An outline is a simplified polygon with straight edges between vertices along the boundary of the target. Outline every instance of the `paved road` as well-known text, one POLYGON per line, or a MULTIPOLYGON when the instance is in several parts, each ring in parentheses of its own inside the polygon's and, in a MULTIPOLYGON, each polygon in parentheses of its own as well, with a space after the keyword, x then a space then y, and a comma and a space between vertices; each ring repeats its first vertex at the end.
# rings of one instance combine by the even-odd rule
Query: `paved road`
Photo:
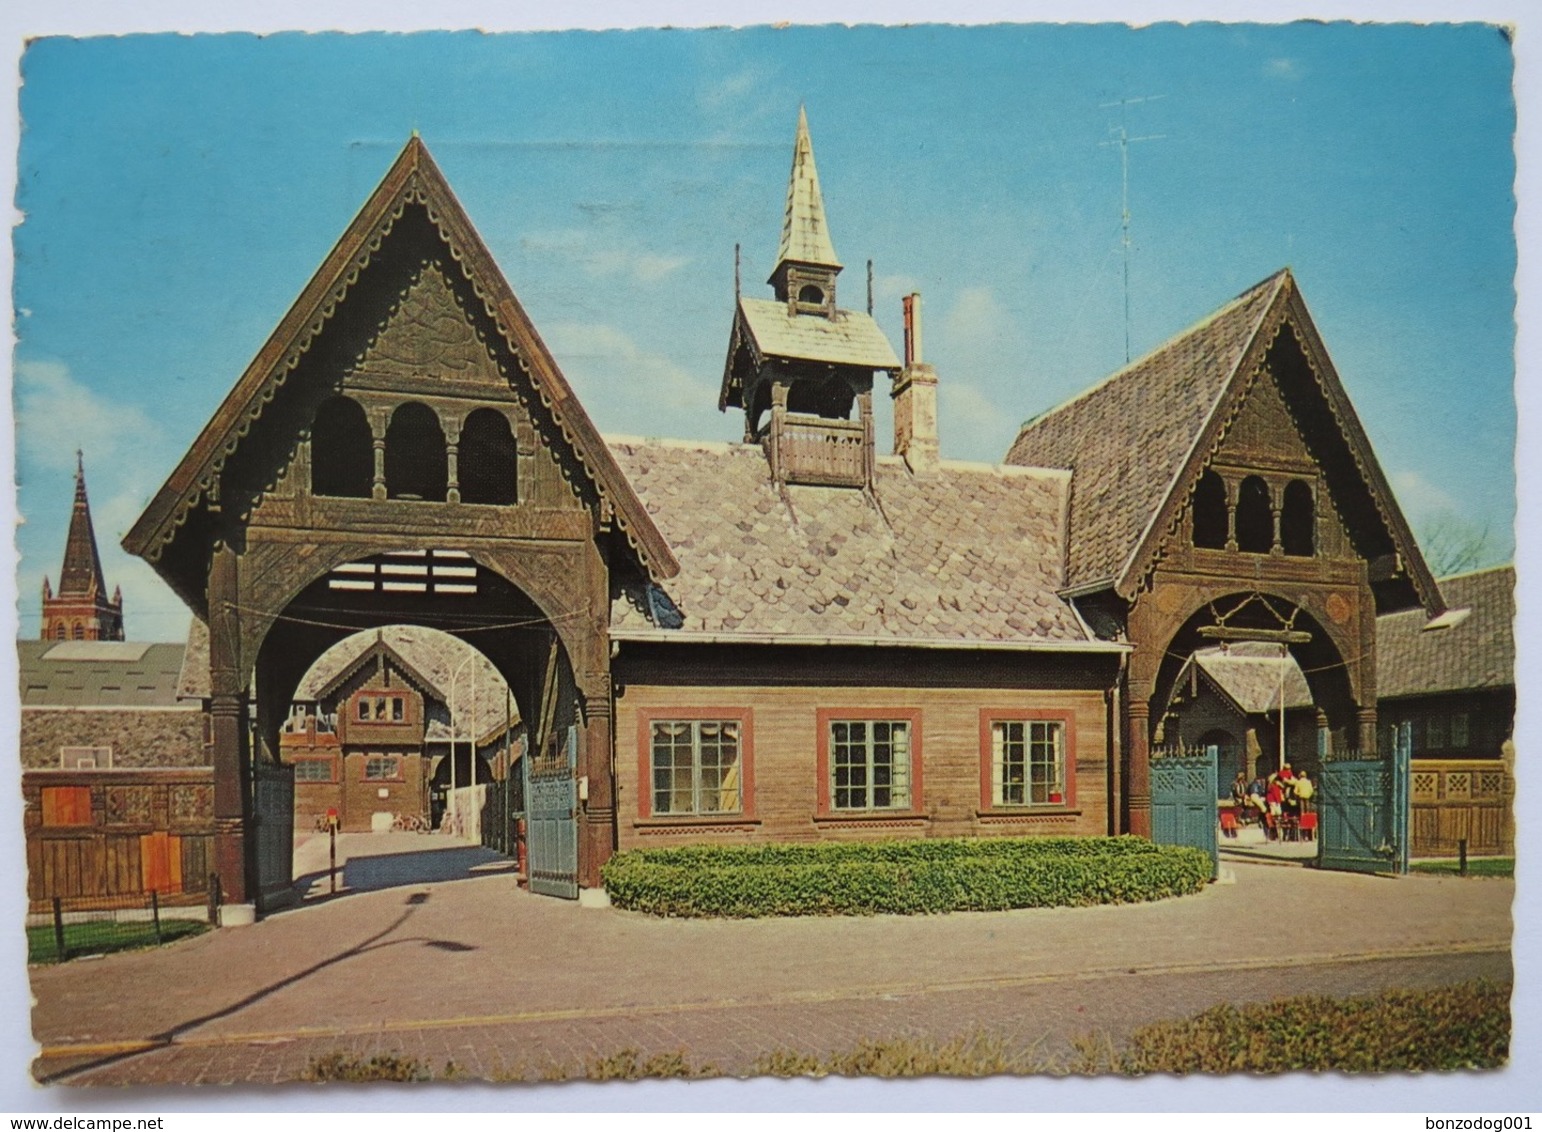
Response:
POLYGON ((439 1071, 448 1060, 472 1076, 538 1076, 632 1047, 647 1053, 684 1050, 693 1062, 740 1074, 773 1049, 831 1052, 871 1037, 928 1036, 945 1040, 983 1028, 1043 1062, 1067 1055, 1069 1039, 1092 1032, 1118 1037, 1144 1022, 1183 1015, 1220 1001, 1258 1000, 1308 990, 1340 994, 1392 985, 1432 985, 1477 975, 1508 978, 1511 882, 1451 877, 1371 878, 1260 864, 1233 866, 1234 880, 1194 897, 1148 905, 953 915, 759 921, 670 921, 529 896, 490 855, 436 838, 384 835, 350 840, 347 872, 370 888, 168 948, 32 971, 35 1035, 45 1049, 34 1072, 71 1083, 266 1082, 293 1079, 324 1052, 402 1052, 439 1071))

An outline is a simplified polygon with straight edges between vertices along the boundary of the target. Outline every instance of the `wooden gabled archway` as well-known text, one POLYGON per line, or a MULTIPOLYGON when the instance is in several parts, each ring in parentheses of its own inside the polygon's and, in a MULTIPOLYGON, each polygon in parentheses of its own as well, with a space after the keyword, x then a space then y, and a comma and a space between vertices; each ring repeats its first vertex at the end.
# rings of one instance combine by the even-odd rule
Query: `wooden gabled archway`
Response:
POLYGON ((612 588, 628 577, 668 578, 678 570, 672 556, 420 140, 414 136, 125 540, 208 623, 216 824, 216 867, 231 901, 249 901, 252 866, 249 789, 253 761, 274 757, 276 717, 317 640, 301 624, 365 628, 404 620, 449 628, 451 592, 412 591, 412 574, 396 574, 368 597, 326 583, 336 569, 388 556, 448 551, 468 556, 495 615, 511 618, 503 640, 478 642, 511 681, 528 719, 543 714, 536 687, 565 686, 582 719, 579 772, 590 779, 580 841, 580 880, 592 886, 615 838, 610 748, 609 609, 612 588), (544 670, 549 655, 559 656, 566 677, 552 686, 544 670))

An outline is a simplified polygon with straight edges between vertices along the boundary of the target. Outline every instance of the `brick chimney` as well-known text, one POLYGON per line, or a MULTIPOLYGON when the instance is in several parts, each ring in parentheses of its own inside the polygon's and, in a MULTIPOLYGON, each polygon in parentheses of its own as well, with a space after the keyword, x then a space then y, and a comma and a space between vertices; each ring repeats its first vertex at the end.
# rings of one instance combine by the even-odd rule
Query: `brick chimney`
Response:
POLYGON ((937 376, 934 368, 922 361, 921 296, 917 292, 904 297, 904 367, 894 382, 892 394, 894 405, 894 454, 902 456, 913 474, 922 475, 935 473, 940 465, 937 420, 937 376))

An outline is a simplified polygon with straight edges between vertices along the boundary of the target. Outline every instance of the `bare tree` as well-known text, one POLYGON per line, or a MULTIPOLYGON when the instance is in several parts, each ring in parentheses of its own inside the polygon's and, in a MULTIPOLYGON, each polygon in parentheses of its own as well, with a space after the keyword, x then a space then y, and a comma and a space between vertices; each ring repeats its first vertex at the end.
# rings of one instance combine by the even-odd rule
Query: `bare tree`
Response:
POLYGON ((1485 564, 1492 553, 1490 542, 1490 526, 1486 523, 1480 527, 1463 519, 1451 512, 1446 511, 1438 514, 1425 525, 1423 536, 1419 540, 1427 564, 1436 578, 1467 572, 1485 564))

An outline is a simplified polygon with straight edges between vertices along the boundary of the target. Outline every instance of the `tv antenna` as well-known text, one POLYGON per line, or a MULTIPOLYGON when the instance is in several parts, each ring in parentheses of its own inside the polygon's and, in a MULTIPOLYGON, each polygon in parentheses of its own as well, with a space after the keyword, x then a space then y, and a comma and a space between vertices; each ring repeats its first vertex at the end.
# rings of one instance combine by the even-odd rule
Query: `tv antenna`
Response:
POLYGON ((1120 108, 1120 120, 1118 125, 1109 127, 1110 139, 1100 143, 1100 147, 1118 146, 1120 152, 1122 181, 1122 205, 1121 212, 1122 234, 1125 355, 1126 365, 1131 361, 1130 332, 1130 297, 1129 274, 1131 241, 1130 236, 1129 169, 1128 151, 1131 144, 1166 138, 1165 134, 1129 136, 1125 119, 1128 107, 1162 99, 1167 95, 1150 95, 1123 99, 1099 105, 1102 109, 1120 108))

